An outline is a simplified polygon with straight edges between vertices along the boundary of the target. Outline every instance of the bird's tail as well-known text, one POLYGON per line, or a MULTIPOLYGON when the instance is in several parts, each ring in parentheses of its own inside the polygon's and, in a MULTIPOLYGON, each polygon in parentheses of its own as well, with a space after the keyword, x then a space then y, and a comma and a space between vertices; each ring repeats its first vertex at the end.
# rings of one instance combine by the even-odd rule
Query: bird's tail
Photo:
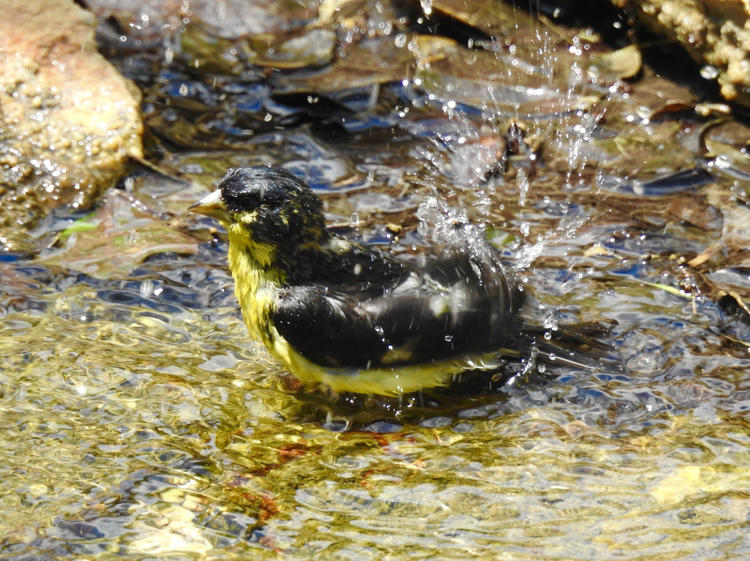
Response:
POLYGON ((530 324, 522 326, 519 348, 521 355, 533 357, 539 362, 551 365, 559 365, 586 370, 603 369, 611 369, 622 370, 622 366, 616 354, 613 346, 605 341, 617 324, 612 320, 561 325, 553 330, 530 324))
POLYGON ((555 367, 564 367, 587 372, 601 371, 620 372, 623 368, 612 345, 605 341, 617 322, 599 322, 567 324, 553 331, 531 323, 525 324, 519 334, 507 340, 507 344, 494 352, 479 358, 475 357, 466 364, 467 370, 453 379, 452 388, 460 387, 467 392, 482 392, 492 388, 504 386, 512 380, 530 377, 547 380, 557 375, 555 367))

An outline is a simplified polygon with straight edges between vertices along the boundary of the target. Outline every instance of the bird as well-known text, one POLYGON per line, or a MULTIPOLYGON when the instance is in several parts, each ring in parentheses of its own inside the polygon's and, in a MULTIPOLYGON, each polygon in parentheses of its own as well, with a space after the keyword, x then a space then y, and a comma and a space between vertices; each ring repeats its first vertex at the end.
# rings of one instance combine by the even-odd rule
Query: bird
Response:
POLYGON ((406 260, 380 248, 345 239, 327 227, 322 200, 299 178, 283 168, 256 166, 229 169, 213 191, 188 209, 220 221, 228 235, 228 263, 245 324, 251 336, 258 341, 303 384, 321 384, 334 391, 383 396, 397 396, 450 385, 456 377, 475 372, 493 372, 506 363, 507 349, 531 338, 519 312, 525 300, 524 292, 502 261, 498 251, 443 250, 406 260))

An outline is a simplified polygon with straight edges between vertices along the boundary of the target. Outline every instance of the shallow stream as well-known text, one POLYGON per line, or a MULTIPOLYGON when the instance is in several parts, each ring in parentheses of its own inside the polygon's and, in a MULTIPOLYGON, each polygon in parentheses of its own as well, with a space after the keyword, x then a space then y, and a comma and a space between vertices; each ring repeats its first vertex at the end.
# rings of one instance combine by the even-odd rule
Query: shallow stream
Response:
MULTIPOLYGON (((750 254, 748 127, 732 115, 715 116, 688 87, 660 77, 647 65, 637 77, 557 79, 563 44, 611 52, 581 32, 563 40, 545 27, 517 42, 536 54, 520 65, 514 49, 477 51, 503 63, 493 71, 555 77, 547 91, 529 84, 510 93, 480 85, 490 70, 452 64, 449 56, 419 59, 419 71, 398 81, 369 81, 343 92, 295 93, 326 80, 353 80, 345 67, 318 81, 310 70, 264 73, 256 68, 197 71, 198 43, 229 48, 187 28, 176 54, 156 60, 151 49, 127 54, 110 45, 109 57, 143 88, 151 167, 138 166, 89 213, 56 212, 36 230, 40 254, 0 256, 0 435, 0 559, 15 560, 443 559, 572 560, 738 560, 750 557, 750 254), (300 387, 245 332, 226 267, 226 240, 215 224, 185 212, 231 165, 281 164, 308 180, 325 201, 329 223, 347 237, 405 253, 427 251, 458 222, 471 222, 502 251, 531 296, 530 313, 551 330, 570 322, 615 320, 607 342, 624 367, 584 371, 552 365, 503 387, 390 400, 342 399, 300 387)), ((372 40, 408 49, 397 19, 393 30, 372 22, 372 40)))

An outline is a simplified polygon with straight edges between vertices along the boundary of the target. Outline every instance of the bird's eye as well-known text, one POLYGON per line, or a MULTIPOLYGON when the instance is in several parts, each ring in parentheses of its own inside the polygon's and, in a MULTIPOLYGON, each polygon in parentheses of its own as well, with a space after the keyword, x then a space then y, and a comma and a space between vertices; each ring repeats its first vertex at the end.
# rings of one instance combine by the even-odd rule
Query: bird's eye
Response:
POLYGON ((250 211, 259 207, 261 203, 260 197, 257 192, 240 192, 236 191, 224 191, 222 198, 229 209, 233 211, 250 211))

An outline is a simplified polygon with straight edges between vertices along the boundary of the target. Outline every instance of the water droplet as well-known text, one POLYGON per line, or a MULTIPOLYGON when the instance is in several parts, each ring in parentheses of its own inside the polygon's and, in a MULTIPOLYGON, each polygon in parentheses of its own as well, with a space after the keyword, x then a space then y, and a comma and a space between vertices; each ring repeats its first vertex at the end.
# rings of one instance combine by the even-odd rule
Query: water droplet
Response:
POLYGON ((700 70, 700 74, 704 79, 711 80, 718 78, 719 74, 719 69, 712 65, 704 65, 700 70))
POLYGON ((526 198, 530 188, 530 183, 527 174, 525 170, 521 168, 518 170, 516 178, 519 191, 519 205, 523 207, 526 205, 526 198))
POLYGON ((552 315, 548 315, 543 322, 543 327, 548 330, 557 331, 558 327, 558 323, 556 318, 552 315))
POLYGON ((139 290, 140 295, 144 298, 149 298, 153 294, 154 288, 154 284, 152 280, 149 279, 142 281, 139 290))

